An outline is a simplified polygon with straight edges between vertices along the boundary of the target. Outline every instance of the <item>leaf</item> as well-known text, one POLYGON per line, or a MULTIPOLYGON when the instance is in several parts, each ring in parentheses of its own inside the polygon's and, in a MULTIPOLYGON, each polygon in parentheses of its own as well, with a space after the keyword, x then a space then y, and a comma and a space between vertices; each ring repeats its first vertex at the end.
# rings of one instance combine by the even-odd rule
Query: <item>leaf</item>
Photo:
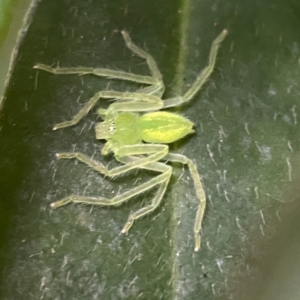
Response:
POLYGON ((34 5, 33 1, 29 0, 25 0, 21 2, 17 0, 2 0, 0 3, 0 55, 1 59, 0 64, 0 105, 1 105, 4 88, 9 76, 10 72, 10 64, 13 60, 12 58, 15 53, 14 48, 23 35, 22 32, 18 32, 22 26, 23 33, 25 33, 28 25, 28 21, 26 13, 30 5, 34 5))
MULTIPOLYGON (((279 258, 276 248, 286 251, 284 239, 297 210, 299 167, 299 127, 297 102, 299 97, 298 69, 299 49, 298 19, 299 5, 292 1, 252 2, 170 1, 60 1, 40 1, 19 53, 8 88, 1 116, 0 147, 0 184, 1 208, 10 225, 4 236, 11 249, 1 247, 1 259, 5 262, 1 289, 4 299, 23 299, 25 294, 31 298, 60 299, 251 299, 261 299, 274 289, 264 275, 276 267, 265 258, 279 258), (36 62, 64 67, 102 67, 149 75, 145 62, 131 53, 125 46, 120 33, 122 29, 128 30, 133 41, 153 55, 163 74, 167 90, 164 98, 184 93, 207 63, 208 54, 212 41, 225 27, 230 33, 220 50, 216 68, 209 81, 190 103, 176 110, 195 123, 196 133, 174 145, 172 151, 186 154, 196 162, 203 179, 208 200, 202 232, 202 248, 197 254, 193 250, 193 224, 198 203, 188 171, 181 166, 174 166, 174 177, 163 203, 154 213, 135 222, 127 237, 119 234, 130 213, 150 201, 153 192, 140 196, 119 207, 107 208, 71 204, 53 211, 49 203, 71 194, 102 196, 110 197, 150 178, 153 174, 141 171, 111 180, 74 161, 55 160, 56 152, 80 151, 110 166, 115 164, 113 156, 104 157, 99 154, 103 144, 95 139, 94 126, 97 121, 96 108, 77 126, 56 131, 51 130, 54 124, 70 119, 90 97, 100 90, 110 89, 135 91, 139 87, 132 83, 89 76, 56 76, 32 69, 36 62)), ((108 107, 110 101, 100 101, 99 107, 108 107)))

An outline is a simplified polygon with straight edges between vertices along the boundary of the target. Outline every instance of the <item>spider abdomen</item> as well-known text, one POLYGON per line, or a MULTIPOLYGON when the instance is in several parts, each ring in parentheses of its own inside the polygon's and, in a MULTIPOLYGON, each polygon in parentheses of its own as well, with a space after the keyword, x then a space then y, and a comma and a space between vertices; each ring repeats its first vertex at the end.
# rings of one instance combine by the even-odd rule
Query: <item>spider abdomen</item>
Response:
POLYGON ((189 134, 195 132, 192 128, 194 124, 190 121, 182 116, 177 114, 164 111, 153 112, 147 113, 141 116, 139 122, 142 138, 145 142, 152 143, 161 143, 166 144, 174 142, 180 139, 189 134))

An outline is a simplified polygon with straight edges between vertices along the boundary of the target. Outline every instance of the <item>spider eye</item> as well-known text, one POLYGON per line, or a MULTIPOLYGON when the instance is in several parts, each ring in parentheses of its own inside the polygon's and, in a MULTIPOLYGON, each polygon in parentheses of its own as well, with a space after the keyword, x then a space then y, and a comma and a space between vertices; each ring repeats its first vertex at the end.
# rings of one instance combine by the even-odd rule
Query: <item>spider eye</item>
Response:
POLYGON ((112 134, 115 132, 115 128, 113 124, 112 126, 109 127, 109 131, 111 135, 112 134))
POLYGON ((115 127, 114 124, 109 123, 105 121, 104 122, 98 123, 96 124, 95 129, 96 135, 96 139, 106 139, 106 140, 111 137, 112 133, 113 135, 115 131, 115 127))

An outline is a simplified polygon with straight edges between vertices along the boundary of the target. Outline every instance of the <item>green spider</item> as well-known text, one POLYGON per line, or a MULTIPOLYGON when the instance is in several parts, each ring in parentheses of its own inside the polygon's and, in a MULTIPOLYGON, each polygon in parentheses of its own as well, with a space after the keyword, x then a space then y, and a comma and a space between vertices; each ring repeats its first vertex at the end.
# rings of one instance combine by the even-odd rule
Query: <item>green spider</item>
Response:
POLYGON ((121 32, 128 48, 134 53, 146 60, 152 76, 144 76, 126 72, 100 68, 55 68, 42 64, 38 64, 33 67, 55 74, 77 74, 81 75, 90 74, 116 79, 132 81, 136 83, 150 85, 135 92, 101 91, 95 94, 71 120, 60 123, 54 126, 53 130, 75 125, 93 108, 100 98, 108 98, 117 100, 107 108, 97 110, 104 121, 96 125, 96 139, 103 139, 107 141, 102 150, 102 155, 106 155, 112 152, 122 166, 109 169, 101 163, 78 152, 56 153, 57 158, 70 159, 74 158, 84 163, 105 176, 114 177, 134 169, 144 169, 159 172, 157 176, 111 199, 100 197, 92 197, 71 195, 51 204, 51 208, 56 208, 72 202, 106 206, 114 206, 119 205, 137 195, 156 187, 157 191, 150 205, 144 207, 130 214, 128 220, 123 228, 121 233, 127 233, 134 221, 155 210, 160 204, 169 182, 172 174, 172 167, 165 162, 175 162, 187 165, 194 183, 197 196, 200 202, 196 215, 194 227, 195 245, 195 251, 200 250, 201 240, 200 231, 206 204, 206 199, 200 176, 194 162, 182 154, 169 153, 168 145, 180 139, 193 132, 193 123, 180 115, 160 110, 181 105, 193 98, 210 76, 214 68, 218 49, 228 33, 225 28, 213 42, 210 50, 208 66, 202 71, 185 95, 164 100, 160 99, 164 92, 164 85, 161 74, 153 57, 133 43, 125 30, 121 32))

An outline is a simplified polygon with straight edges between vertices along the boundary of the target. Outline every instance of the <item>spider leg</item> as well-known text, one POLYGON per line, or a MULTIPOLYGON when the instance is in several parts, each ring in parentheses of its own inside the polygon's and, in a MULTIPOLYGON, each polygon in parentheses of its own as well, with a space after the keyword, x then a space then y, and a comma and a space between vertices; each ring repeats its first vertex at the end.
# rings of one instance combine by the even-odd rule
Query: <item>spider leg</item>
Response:
MULTIPOLYGON (((164 163, 154 162, 141 167, 141 168, 154 171, 166 173, 170 171, 169 176, 164 182, 162 182, 154 198, 152 199, 151 204, 136 211, 130 214, 127 221, 122 230, 122 234, 123 233, 127 234, 129 230, 133 224, 134 221, 154 211, 160 204, 164 195, 170 179, 172 174, 172 168, 164 163)), ((124 163, 127 163, 139 160, 139 158, 131 156, 127 156, 120 159, 120 161, 124 163)))
POLYGON ((161 91, 162 95, 164 90, 164 85, 162 80, 162 76, 154 59, 151 55, 142 49, 140 48, 132 42, 130 37, 128 33, 124 30, 120 33, 122 33, 123 37, 128 48, 133 52, 142 58, 146 59, 149 68, 152 75, 159 83, 161 91))
MULTIPOLYGON (((169 182, 170 178, 172 174, 172 168, 169 166, 162 163, 157 162, 153 162, 146 165, 141 166, 141 168, 158 172, 162 173, 161 174, 142 184, 124 193, 113 198, 109 199, 102 197, 92 197, 72 195, 64 198, 51 204, 51 207, 56 208, 67 204, 71 202, 105 206, 117 206, 139 194, 151 189, 156 186, 160 186, 151 202, 151 204, 136 211, 130 214, 127 221, 122 230, 122 233, 127 233, 133 224, 134 221, 155 210, 160 204, 169 182)), ((139 162, 140 158, 131 156, 127 156, 119 159, 120 161, 127 164, 139 162)))
POLYGON ((133 224, 134 221, 142 217, 147 214, 151 213, 152 212, 159 206, 164 195, 171 177, 172 173, 172 171, 168 172, 170 173, 163 173, 167 175, 164 181, 162 181, 158 190, 155 195, 155 196, 152 200, 150 205, 143 207, 129 215, 128 219, 121 232, 127 234, 129 229, 130 229, 133 224))
POLYGON ((161 99, 153 95, 149 95, 141 93, 120 92, 116 91, 100 91, 93 96, 80 110, 71 120, 65 121, 55 125, 53 130, 55 130, 75 125, 92 109, 101 98, 109 99, 110 98, 117 99, 122 101, 111 104, 109 108, 118 111, 138 111, 138 112, 159 110, 163 107, 163 103, 161 99))
POLYGON ((172 107, 180 105, 192 99, 194 95, 198 92, 208 79, 213 71, 214 69, 219 48, 221 44, 227 35, 228 31, 225 28, 213 42, 210 50, 208 64, 200 74, 190 88, 183 96, 179 97, 172 98, 164 100, 164 108, 172 107))
POLYGON ((160 86, 158 85, 153 85, 143 88, 139 89, 135 92, 140 93, 151 95, 154 95, 160 98, 162 97, 163 91, 162 91, 160 86))
POLYGON ((157 79, 151 76, 145 76, 117 70, 113 70, 104 68, 99 68, 77 67, 70 68, 62 67, 64 68, 57 67, 53 67, 43 64, 37 64, 32 68, 41 70, 57 75, 73 75, 71 74, 85 75, 89 74, 97 76, 106 77, 112 79, 117 79, 130 81, 143 84, 155 85, 159 84, 158 83, 157 79))
POLYGON ((168 145, 152 144, 141 144, 137 145, 123 146, 115 153, 116 159, 123 163, 122 158, 123 157, 135 155, 149 155, 147 156, 142 156, 137 160, 125 163, 124 165, 110 169, 106 167, 101 163, 89 157, 82 153, 76 152, 57 153, 56 156, 60 159, 72 159, 74 158, 87 165, 91 168, 109 177, 113 177, 118 176, 127 172, 134 169, 137 169, 159 160, 166 156, 168 153, 168 145))
POLYGON ((151 85, 151 87, 147 88, 142 93, 151 94, 155 94, 160 97, 164 91, 164 85, 162 80, 162 76, 153 57, 149 54, 134 44, 126 31, 122 31, 122 34, 125 41, 127 47, 133 52, 142 58, 146 59, 149 68, 152 76, 139 75, 128 72, 118 70, 114 70, 103 68, 77 67, 69 67, 71 68, 63 67, 64 68, 56 67, 51 67, 51 66, 39 63, 34 66, 34 69, 38 69, 57 75, 73 75, 71 74, 85 75, 89 74, 102 77, 106 77, 112 79, 126 80, 138 83, 151 85))
MULTIPOLYGON (((109 206, 117 206, 139 194, 140 194, 158 185, 162 185, 168 183, 170 177, 172 173, 172 169, 171 169, 153 178, 148 181, 137 186, 125 192, 110 199, 102 197, 91 197, 87 196, 71 195, 52 203, 51 206, 53 208, 57 208, 65 205, 69 203, 81 203, 94 205, 109 206)), ((160 197, 164 196, 162 194, 160 197)))
POLYGON ((170 153, 163 159, 165 159, 172 162, 178 162, 184 164, 186 164, 188 167, 193 180, 197 196, 200 202, 196 214, 195 222, 194 226, 195 244, 195 251, 199 251, 201 244, 201 239, 200 232, 206 205, 206 198, 204 189, 201 180, 201 178, 197 170, 197 167, 194 162, 185 156, 180 154, 176 154, 170 153))

